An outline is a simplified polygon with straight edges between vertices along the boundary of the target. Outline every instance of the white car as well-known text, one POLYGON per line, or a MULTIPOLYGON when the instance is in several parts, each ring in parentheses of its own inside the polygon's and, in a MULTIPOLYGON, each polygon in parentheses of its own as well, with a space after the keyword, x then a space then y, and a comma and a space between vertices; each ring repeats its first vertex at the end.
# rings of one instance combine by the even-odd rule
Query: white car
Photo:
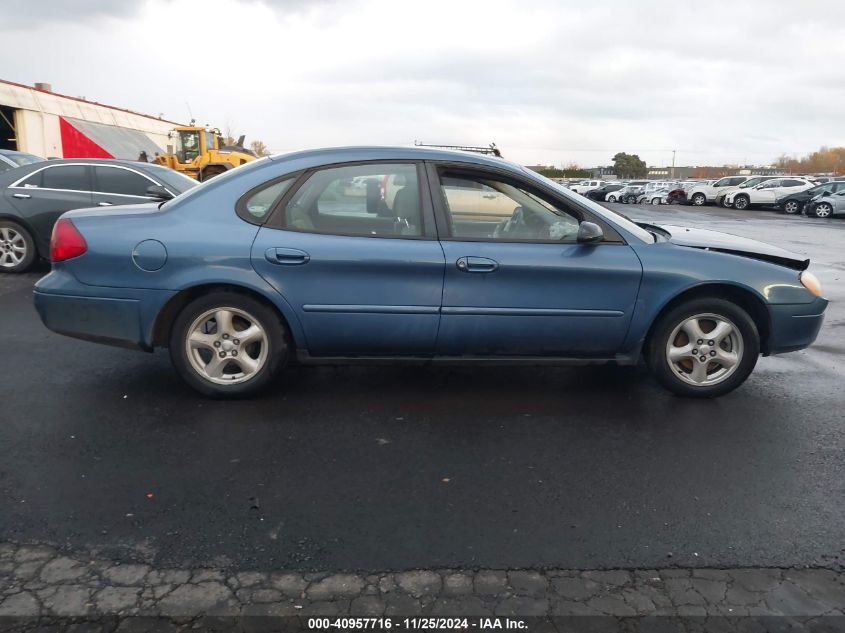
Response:
POLYGON ((643 188, 649 181, 633 181, 625 182, 623 187, 616 191, 608 193, 605 197, 605 201, 610 202, 624 202, 635 203, 637 199, 642 192, 643 188))
POLYGON ((751 176, 728 176, 709 183, 701 183, 691 188, 687 193, 687 199, 690 204, 696 206, 702 206, 709 202, 715 202, 717 197, 722 190, 731 187, 736 187, 751 178, 751 176))
POLYGON ((572 191, 583 195, 590 191, 603 186, 607 183, 601 180, 585 180, 576 184, 570 185, 569 188, 572 191))
POLYGON ((742 189, 750 188, 767 181, 775 179, 775 177, 769 176, 755 176, 750 178, 743 183, 736 187, 730 187, 721 191, 717 196, 716 201, 716 205, 721 206, 730 207, 731 205, 726 203, 728 194, 735 193, 742 189))
POLYGON ((728 194, 723 203, 728 206, 732 205, 735 209, 742 210, 754 206, 764 205, 775 206, 779 200, 789 194, 800 192, 813 187, 814 183, 808 179, 795 177, 784 177, 767 180, 752 187, 737 190, 728 194))

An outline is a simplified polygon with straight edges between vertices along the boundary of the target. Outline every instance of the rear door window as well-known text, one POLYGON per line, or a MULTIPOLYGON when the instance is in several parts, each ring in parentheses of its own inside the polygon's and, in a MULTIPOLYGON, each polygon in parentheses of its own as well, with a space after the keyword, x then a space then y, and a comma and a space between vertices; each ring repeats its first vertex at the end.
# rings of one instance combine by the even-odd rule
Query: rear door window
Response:
POLYGON ((147 188, 156 184, 147 178, 133 171, 116 167, 102 166, 95 166, 94 171, 96 183, 95 188, 96 192, 141 197, 147 197, 147 188))
POLYGON ((420 193, 417 167, 413 164, 366 164, 324 169, 313 173, 293 195, 285 207, 285 227, 294 230, 341 235, 379 237, 420 237, 423 231, 420 193))

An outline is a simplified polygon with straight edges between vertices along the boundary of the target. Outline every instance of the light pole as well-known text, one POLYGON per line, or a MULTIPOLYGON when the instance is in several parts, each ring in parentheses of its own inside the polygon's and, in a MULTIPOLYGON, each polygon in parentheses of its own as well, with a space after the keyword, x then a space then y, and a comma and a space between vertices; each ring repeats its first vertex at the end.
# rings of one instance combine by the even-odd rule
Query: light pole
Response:
POLYGON ((675 160, 676 150, 672 149, 672 163, 670 175, 670 180, 674 180, 675 176, 675 160))

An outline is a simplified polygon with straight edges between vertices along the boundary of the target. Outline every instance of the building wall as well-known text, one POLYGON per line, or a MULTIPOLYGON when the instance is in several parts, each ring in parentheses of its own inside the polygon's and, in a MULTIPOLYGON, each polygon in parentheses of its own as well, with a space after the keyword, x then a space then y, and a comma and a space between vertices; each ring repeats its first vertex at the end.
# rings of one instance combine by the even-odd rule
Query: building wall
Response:
POLYGON ((0 105, 15 108, 15 124, 18 149, 45 157, 64 157, 61 139, 59 117, 74 119, 141 132, 155 145, 164 150, 168 143, 168 133, 177 123, 124 110, 0 80, 0 105))

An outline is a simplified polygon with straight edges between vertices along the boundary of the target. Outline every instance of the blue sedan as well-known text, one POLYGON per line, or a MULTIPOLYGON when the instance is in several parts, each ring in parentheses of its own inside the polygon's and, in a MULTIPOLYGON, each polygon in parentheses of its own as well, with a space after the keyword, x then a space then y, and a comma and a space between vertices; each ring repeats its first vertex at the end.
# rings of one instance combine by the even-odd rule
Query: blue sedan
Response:
POLYGON ((295 363, 395 362, 636 364, 643 358, 662 385, 683 396, 718 396, 733 390, 749 376, 759 356, 801 349, 815 341, 827 303, 806 259, 777 247, 717 232, 635 223, 522 167, 493 157, 415 148, 343 148, 299 152, 252 162, 164 203, 67 212, 56 224, 51 241, 52 272, 37 283, 33 300, 46 327, 73 337, 145 350, 168 346, 175 369, 190 386, 211 397, 246 397, 275 384, 279 372, 295 363))

